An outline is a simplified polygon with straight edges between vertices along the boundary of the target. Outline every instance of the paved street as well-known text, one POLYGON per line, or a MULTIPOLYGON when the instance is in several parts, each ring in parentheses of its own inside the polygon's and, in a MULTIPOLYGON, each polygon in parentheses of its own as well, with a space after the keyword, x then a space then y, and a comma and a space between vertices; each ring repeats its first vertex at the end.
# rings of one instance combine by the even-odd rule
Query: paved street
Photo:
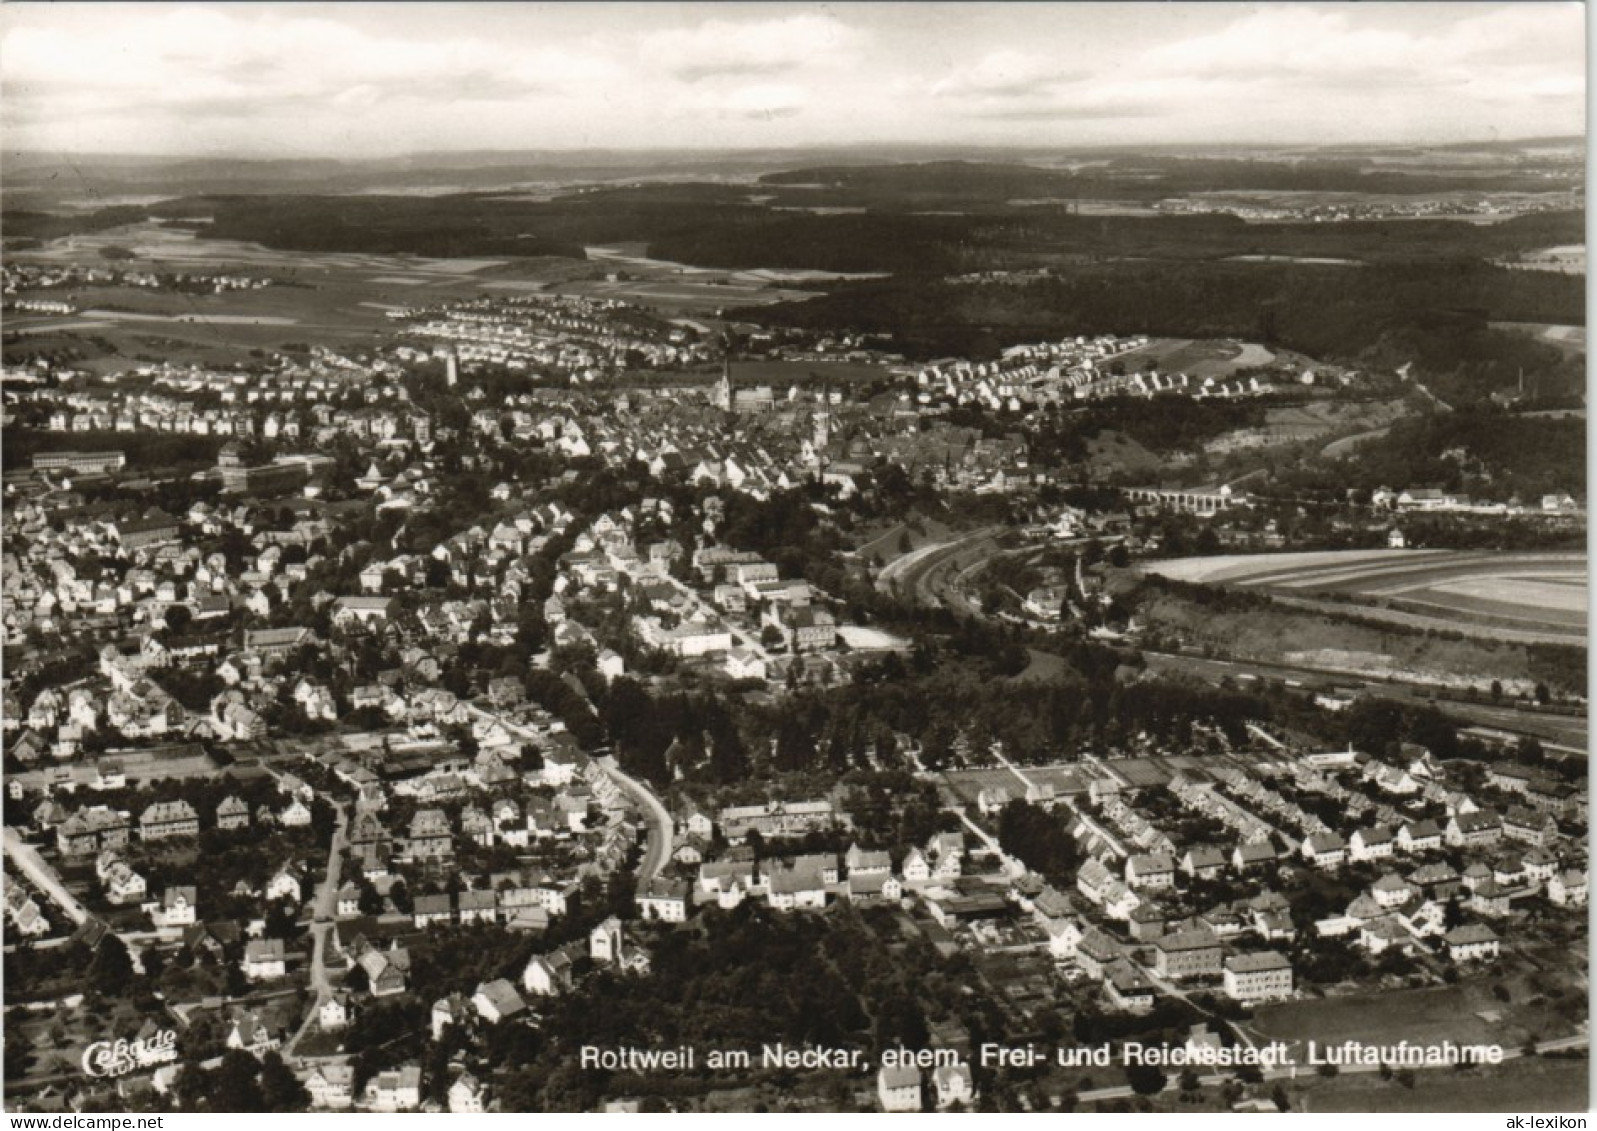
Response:
POLYGON ((27 877, 77 924, 82 924, 90 916, 82 903, 65 888, 55 870, 44 860, 33 846, 27 844, 15 829, 6 825, 3 832, 4 852, 27 877))
POLYGON ((311 929, 312 937, 312 952, 309 985, 315 996, 299 1029, 284 1048, 284 1057, 291 1057, 300 1042, 315 1022, 320 1008, 333 995, 333 986, 327 973, 325 960, 328 934, 332 928, 335 917, 344 845, 347 836, 348 814, 340 803, 337 807, 338 820, 331 838, 325 877, 318 891, 314 905, 311 929))
MULTIPOLYGON (((647 786, 621 771, 613 756, 594 759, 640 809, 641 814, 649 826, 648 846, 639 869, 639 880, 642 884, 655 877, 670 858, 673 848, 673 823, 664 806, 647 786)), ((533 732, 479 707, 468 704, 468 710, 480 717, 495 719, 511 733, 531 740, 537 738, 533 732)))
POLYGON ((614 780, 638 805, 649 827, 647 848, 638 870, 638 878, 640 885, 652 880, 672 857, 674 836, 673 823, 663 804, 648 787, 620 770, 613 757, 597 759, 614 780))

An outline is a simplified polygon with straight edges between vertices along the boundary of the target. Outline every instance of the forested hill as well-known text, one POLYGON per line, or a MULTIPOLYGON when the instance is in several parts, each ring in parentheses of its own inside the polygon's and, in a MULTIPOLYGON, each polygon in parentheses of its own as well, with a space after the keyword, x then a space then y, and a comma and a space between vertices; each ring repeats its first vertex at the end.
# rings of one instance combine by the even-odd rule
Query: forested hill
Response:
MULTIPOLYGON (((808 167, 768 174, 759 179, 762 186, 806 186, 818 192, 818 203, 888 203, 930 196, 971 201, 999 202, 1014 198, 1098 197, 1147 202, 1189 193, 1247 191, 1428 195, 1459 191, 1459 177, 1372 166, 1352 157, 1291 162, 1168 155, 1123 154, 1076 162, 1067 168, 1050 168, 1027 164, 949 160, 936 162, 808 167)), ((1467 188, 1479 192, 1545 192, 1563 186, 1533 172, 1504 168, 1470 177, 1467 188)))
POLYGON ((1578 277, 1502 269, 1483 264, 1360 268, 1264 263, 1117 263, 1086 264, 1056 276, 979 284, 901 279, 863 281, 838 288, 823 298, 760 309, 759 318, 772 324, 892 333, 911 357, 990 356, 1003 345, 1066 335, 1110 333, 1199 338, 1236 336, 1317 356, 1394 369, 1410 362, 1439 396, 1467 404, 1516 383, 1521 369, 1536 375, 1545 394, 1579 391, 1584 385, 1584 368, 1549 345, 1487 327, 1490 320, 1584 324, 1584 280, 1578 277))

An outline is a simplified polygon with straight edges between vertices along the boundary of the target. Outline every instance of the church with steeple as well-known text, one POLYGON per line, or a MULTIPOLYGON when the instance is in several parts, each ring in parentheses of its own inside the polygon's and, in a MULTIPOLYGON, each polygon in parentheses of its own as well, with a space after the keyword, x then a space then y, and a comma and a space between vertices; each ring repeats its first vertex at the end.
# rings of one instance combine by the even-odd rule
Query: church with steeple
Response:
POLYGON ((731 339, 727 338, 723 350, 723 371, 720 379, 713 388, 711 394, 711 403, 723 411, 741 414, 770 412, 775 406, 775 396, 770 385, 751 386, 739 389, 733 384, 731 339))

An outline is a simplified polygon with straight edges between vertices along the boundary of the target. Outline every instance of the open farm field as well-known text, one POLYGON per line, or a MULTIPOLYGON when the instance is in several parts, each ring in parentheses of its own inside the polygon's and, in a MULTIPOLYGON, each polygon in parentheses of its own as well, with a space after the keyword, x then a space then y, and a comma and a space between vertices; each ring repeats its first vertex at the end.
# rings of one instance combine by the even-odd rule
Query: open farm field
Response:
POLYGON ((1392 1081, 1382 1081, 1376 1073, 1347 1074, 1331 1079, 1303 1077, 1289 1089, 1296 1110, 1311 1112, 1467 1112, 1523 1110, 1541 1112, 1585 1112, 1588 1108, 1589 1083, 1587 1059, 1522 1058, 1500 1066, 1475 1068, 1464 1074, 1451 1071, 1418 1072, 1412 1089, 1392 1081))
MULTIPOLYGON (((714 312, 725 307, 803 301, 818 292, 780 284, 787 279, 729 270, 688 268, 662 260, 597 255, 590 261, 552 256, 439 258, 426 256, 280 250, 238 240, 197 238, 192 231, 145 222, 55 240, 40 248, 15 254, 17 263, 104 265, 104 251, 115 247, 132 253, 131 267, 161 271, 213 271, 270 276, 288 285, 216 295, 189 296, 129 287, 99 287, 66 294, 40 292, 41 296, 71 300, 81 313, 19 320, 10 329, 31 335, 75 329, 99 331, 122 347, 119 335, 132 322, 161 323, 162 332, 179 326, 175 339, 185 340, 180 323, 224 327, 244 346, 275 345, 307 330, 323 336, 353 329, 365 336, 388 325, 382 309, 472 299, 486 293, 546 292, 619 299, 671 313, 714 312), (607 270, 625 268, 625 277, 605 278, 607 270)), ((127 353, 147 351, 151 343, 127 343, 127 353)))
POLYGON ((1324 449, 1326 455, 1344 454, 1358 441, 1379 435, 1408 411, 1402 401, 1386 400, 1367 402, 1320 400, 1302 404, 1276 405, 1266 408, 1264 424, 1260 427, 1241 429, 1221 435, 1207 445, 1208 450, 1218 452, 1242 448, 1311 441, 1354 428, 1364 429, 1358 435, 1333 442, 1324 449))
POLYGON ((1490 324, 1492 328, 1525 334, 1537 340, 1557 347, 1567 353, 1584 356, 1587 344, 1587 328, 1579 325, 1523 322, 1495 322, 1490 324))
POLYGON ((1403 1039, 1413 1044, 1437 1044, 1449 1040, 1459 1044, 1496 1043, 1515 1048, 1529 1035, 1505 1020, 1492 1024, 1477 1014, 1499 1007, 1484 986, 1454 986, 1381 993, 1377 998, 1364 994, 1265 1005, 1256 1010, 1252 1029, 1270 1038, 1291 1042, 1315 1041, 1322 1048, 1348 1041, 1377 1045, 1396 1044, 1403 1039))
POLYGON ((284 271, 351 270, 371 273, 420 274, 456 278, 503 264, 503 260, 476 258, 443 259, 413 256, 289 251, 268 248, 256 243, 224 239, 198 239, 194 232, 153 222, 143 222, 55 240, 40 248, 14 253, 16 262, 104 264, 103 249, 118 248, 131 252, 135 258, 129 263, 149 267, 182 270, 231 268, 284 271))
POLYGON ((1226 377, 1240 369, 1260 367, 1272 364, 1277 358, 1273 352, 1258 344, 1225 340, 1156 339, 1143 348, 1121 355, 1128 366, 1156 363, 1161 372, 1189 374, 1194 377, 1226 377))
MULTIPOLYGON (((1421 631, 1427 627, 1447 627, 1462 633, 1462 623, 1415 617, 1394 611, 1382 617, 1379 610, 1320 599, 1287 597, 1253 608, 1220 609, 1185 595, 1154 590, 1144 595, 1138 611, 1151 628, 1170 634, 1195 655, 1206 652, 1245 665, 1250 662, 1310 671, 1332 672, 1368 680, 1412 682, 1460 690, 1483 690, 1497 679, 1510 694, 1527 694, 1549 673, 1532 660, 1528 646, 1544 637, 1574 647, 1584 641, 1538 633, 1515 634, 1512 630, 1483 628, 1451 639, 1421 631), (1538 640, 1518 639, 1527 634, 1538 640)), ((1568 691, 1580 690, 1566 680, 1559 685, 1568 691)))
POLYGON ((1274 573, 1286 575, 1313 569, 1349 566, 1434 556, 1432 551, 1368 550, 1364 551, 1316 551, 1247 555, 1221 555, 1172 559, 1144 563, 1142 571, 1174 580, 1201 584, 1246 583, 1274 573))
MULTIPOLYGON (((1381 551, 1238 556, 1153 563, 1147 571, 1172 579, 1257 589, 1292 598, 1323 597, 1352 601, 1357 612, 1419 628, 1438 628, 1530 642, 1577 643, 1585 639, 1588 603, 1586 555, 1387 550, 1381 551)), ((1340 605, 1315 600, 1313 607, 1335 614, 1340 605)))
POLYGON ((1033 682, 1042 683, 1053 682, 1066 677, 1070 671, 1069 667, 1062 657, 1034 649, 1028 649, 1029 659, 1028 666, 1013 678, 1018 682, 1033 682))
POLYGON ((1123 474, 1142 475, 1156 475, 1164 466, 1160 458, 1143 445, 1118 430, 1107 429, 1087 440, 1087 464, 1096 474, 1105 475, 1123 474))
POLYGON ((1532 250, 1523 253, 1513 262, 1514 266, 1537 270, 1576 274, 1585 274, 1587 255, 1585 244, 1570 244, 1532 250))

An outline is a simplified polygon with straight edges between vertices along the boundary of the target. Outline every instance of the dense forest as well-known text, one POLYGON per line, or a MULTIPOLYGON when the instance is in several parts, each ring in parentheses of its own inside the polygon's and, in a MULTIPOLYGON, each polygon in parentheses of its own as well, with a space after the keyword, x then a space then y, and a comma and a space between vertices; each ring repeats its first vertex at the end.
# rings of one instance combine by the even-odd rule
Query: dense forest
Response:
MULTIPOLYGON (((922 207, 928 201, 996 204, 1015 199, 1098 197, 1150 202, 1190 192, 1252 191, 1424 195, 1458 191, 1460 178, 1376 168, 1351 158, 1287 162, 1234 159, 1120 154, 1078 169, 1054 169, 1025 164, 959 161, 811 167, 766 174, 759 182, 768 187, 805 186, 805 200, 817 205, 840 206, 903 207, 906 201, 922 207)), ((1546 192, 1559 185, 1535 174, 1507 168, 1497 173, 1469 178, 1469 188, 1476 192, 1546 192)))
POLYGON ((1382 486, 1430 485, 1480 498, 1505 499, 1516 496, 1533 505, 1542 494, 1563 491, 1583 494, 1585 482, 1586 428, 1584 419, 1521 416, 1484 406, 1446 414, 1429 414, 1400 420, 1383 435, 1360 443, 1349 457, 1335 464, 1341 486, 1370 490, 1382 486))
POLYGON ((1440 397, 1471 401, 1516 384, 1521 370, 1537 375, 1545 389, 1580 388, 1584 369, 1552 347, 1486 325, 1492 319, 1583 323, 1583 280, 1459 262, 1447 267, 1352 267, 1263 263, 1122 263, 1085 264, 1059 276, 1004 283, 961 285, 912 279, 869 280, 843 285, 826 297, 760 309, 759 317, 769 323, 809 328, 840 327, 863 332, 893 334, 911 357, 991 356, 1003 345, 1073 334, 1140 333, 1189 338, 1241 337, 1319 357, 1394 369, 1412 361, 1440 397))
POLYGON ((147 209, 135 206, 115 206, 82 213, 65 214, 21 209, 7 209, 0 213, 0 225, 8 242, 19 240, 51 240, 74 234, 86 234, 144 220, 148 215, 147 209))
MULTIPOLYGON (((1576 211, 1534 214, 1484 226, 1437 220, 1251 224, 1233 215, 1076 215, 1068 201, 1086 192, 1119 199, 1158 178, 1097 183, 1048 170, 953 163, 933 178, 914 166, 852 170, 844 183, 865 196, 839 202, 837 186, 797 187, 786 181, 762 184, 757 195, 738 185, 699 183, 592 187, 544 201, 489 192, 442 195, 222 195, 179 197, 145 208, 107 210, 70 216, 7 212, 8 234, 51 237, 155 216, 175 220, 212 216, 201 236, 252 241, 289 250, 468 255, 564 254, 581 259, 583 245, 640 240, 654 257, 732 269, 784 267, 911 274, 1064 265, 1100 258, 1217 259, 1243 255, 1327 257, 1390 265, 1478 260, 1583 240, 1583 215, 1576 211), (1029 195, 1058 204, 1016 204, 1029 195)), ((1301 175, 1271 166, 1247 170, 1266 179, 1301 175)), ((1231 173, 1196 184, 1229 184, 1231 173)), ((1169 186, 1157 192, 1167 197, 1189 189, 1169 186)), ((1423 178, 1400 177, 1405 187, 1425 183, 1423 178)))

